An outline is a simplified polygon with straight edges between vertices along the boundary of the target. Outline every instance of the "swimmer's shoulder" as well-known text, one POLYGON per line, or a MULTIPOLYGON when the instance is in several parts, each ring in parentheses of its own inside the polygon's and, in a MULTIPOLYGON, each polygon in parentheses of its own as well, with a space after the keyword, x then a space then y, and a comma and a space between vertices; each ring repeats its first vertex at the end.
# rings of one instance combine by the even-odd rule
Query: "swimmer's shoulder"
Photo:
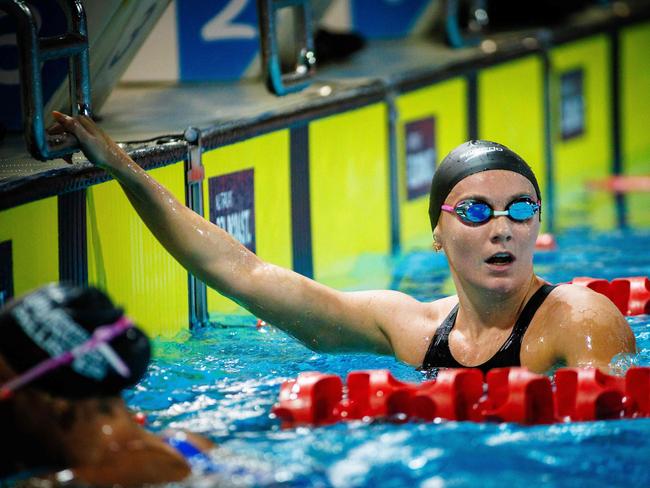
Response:
POLYGON ((603 295, 583 286, 570 284, 563 284, 556 287, 546 299, 536 314, 525 336, 522 346, 522 364, 525 357, 527 363, 551 363, 559 361, 571 363, 571 358, 587 345, 595 351, 610 348, 611 338, 618 338, 615 342, 620 343, 619 351, 629 351, 635 348, 634 336, 625 318, 611 301, 603 295))
POLYGON ((457 296, 446 297, 429 302, 424 302, 404 293, 397 291, 385 290, 377 293, 376 298, 381 297, 382 307, 385 312, 382 322, 382 328, 388 337, 395 356, 403 362, 419 366, 436 330, 458 301, 457 296))
POLYGON ((547 319, 566 324, 579 323, 588 318, 598 321, 599 317, 603 321, 625 321, 624 317, 609 298, 584 286, 571 284, 559 284, 551 293, 544 302, 544 314, 547 319))

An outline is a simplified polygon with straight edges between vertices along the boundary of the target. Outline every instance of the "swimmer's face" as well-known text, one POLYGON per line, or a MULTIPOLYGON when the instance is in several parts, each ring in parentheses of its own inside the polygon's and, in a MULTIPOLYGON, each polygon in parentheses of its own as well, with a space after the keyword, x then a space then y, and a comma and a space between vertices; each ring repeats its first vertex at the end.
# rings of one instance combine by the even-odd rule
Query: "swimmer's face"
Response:
MULTIPOLYGON (((538 213, 525 222, 516 222, 505 216, 494 217, 482 225, 472 226, 463 223, 453 214, 442 212, 435 234, 436 239, 442 246, 447 256, 457 286, 482 288, 500 292, 510 292, 528 283, 533 272, 532 263, 534 248, 540 225, 538 213)), ((536 194, 532 183, 520 174, 505 170, 490 170, 471 175, 459 182, 446 198, 445 203, 454 207, 460 201, 468 199, 481 200, 487 203, 495 210, 503 210, 515 199, 525 197, 537 202, 536 194)))

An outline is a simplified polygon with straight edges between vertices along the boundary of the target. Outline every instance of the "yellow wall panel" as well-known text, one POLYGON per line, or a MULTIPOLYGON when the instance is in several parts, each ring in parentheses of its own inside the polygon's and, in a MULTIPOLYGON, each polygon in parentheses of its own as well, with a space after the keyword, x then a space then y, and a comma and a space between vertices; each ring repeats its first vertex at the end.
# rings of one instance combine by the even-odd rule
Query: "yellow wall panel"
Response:
POLYGON ((504 144, 521 156, 532 168, 536 176, 542 192, 542 198, 545 199, 546 183, 544 148, 543 63, 538 57, 531 56, 512 61, 480 71, 478 78, 478 89, 479 95, 478 106, 478 138, 490 140, 504 144))
MULTIPOLYGON (((188 274, 158 242, 139 217, 116 182, 112 181, 88 188, 87 203, 89 282, 107 291, 115 301, 126 309, 127 314, 150 334, 170 336, 188 328, 188 274)), ((149 172, 152 176, 171 191, 181 202, 185 202, 184 171, 182 162, 149 172)))
MULTIPOLYGON (((214 177, 252 168, 254 171, 256 254, 266 261, 285 267, 292 268, 292 262, 289 141, 289 130, 282 130, 214 150, 204 154, 203 158, 206 174, 204 185, 204 199, 205 217, 209 219, 211 202, 209 200, 208 179, 214 177)), ((213 290, 208 289, 208 307, 211 314, 217 321, 220 315, 245 313, 241 307, 213 290)))
POLYGON ((435 130, 436 165, 455 147, 467 140, 467 80, 458 78, 447 81, 402 95, 396 101, 398 115, 397 132, 397 151, 399 170, 400 236, 402 250, 407 251, 419 248, 431 248, 432 236, 428 216, 428 194, 411 200, 407 199, 406 168, 406 124, 426 118, 433 117, 435 130))
POLYGON ((387 111, 384 104, 375 104, 361 109, 339 114, 309 123, 309 138, 311 214, 314 274, 316 279, 334 286, 346 286, 349 282, 361 287, 364 283, 372 282, 386 270, 381 267, 390 250, 389 177, 387 142, 387 111))
POLYGON ((611 194, 604 192, 587 192, 586 185, 587 181, 608 178, 612 172, 611 110, 612 106, 610 80, 609 41, 606 36, 601 35, 555 47, 550 54, 552 68, 553 132, 556 214, 556 224, 559 229, 582 224, 592 228, 613 228, 616 223, 614 202, 611 194), (584 131, 578 135, 563 140, 560 125, 560 76, 571 72, 582 73, 582 81, 584 101, 584 131))
POLYGON ((21 295, 41 285, 59 280, 58 209, 57 197, 51 197, 0 212, 0 243, 9 239, 12 243, 13 280, 15 297, 21 295))
MULTIPOLYGON (((650 23, 646 22, 623 30, 621 34, 621 121, 623 172, 627 175, 650 175, 650 137, 648 133, 650 126, 650 23)), ((630 225, 646 227, 650 226, 650 193, 629 193, 627 200, 628 221, 630 225)))

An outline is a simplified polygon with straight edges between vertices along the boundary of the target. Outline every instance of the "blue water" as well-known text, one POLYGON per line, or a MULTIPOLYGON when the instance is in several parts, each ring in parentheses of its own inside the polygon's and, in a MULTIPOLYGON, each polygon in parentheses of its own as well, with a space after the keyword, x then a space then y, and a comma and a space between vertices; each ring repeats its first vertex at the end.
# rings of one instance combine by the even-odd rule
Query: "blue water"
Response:
MULTIPOLYGON (((315 428, 281 429, 269 411, 276 400, 281 383, 303 371, 323 371, 345 376, 351 370, 388 368, 401 380, 417 382, 423 380, 419 372, 390 358, 367 355, 331 355, 314 353, 279 331, 269 329, 255 330, 254 319, 243 317, 238 326, 211 327, 175 338, 155 341, 155 359, 146 378, 125 396, 130 406, 147 414, 153 431, 171 427, 203 433, 221 446, 214 454, 229 470, 218 476, 192 478, 183 486, 250 485, 348 487, 364 486, 436 488, 440 487, 513 486, 585 487, 600 486, 650 486, 650 419, 607 421, 528 427, 511 424, 481 424, 462 422, 392 424, 355 422, 315 428)), ((536 254, 536 272, 553 283, 587 275, 609 279, 637 275, 650 275, 650 231, 630 231, 609 233, 572 232, 558 237, 558 250, 536 254)), ((395 260, 386 284, 427 301, 444 294, 449 279, 443 256, 428 252, 407 254, 395 260)), ((637 339, 639 355, 622 363, 650 366, 650 315, 628 319, 637 339)))

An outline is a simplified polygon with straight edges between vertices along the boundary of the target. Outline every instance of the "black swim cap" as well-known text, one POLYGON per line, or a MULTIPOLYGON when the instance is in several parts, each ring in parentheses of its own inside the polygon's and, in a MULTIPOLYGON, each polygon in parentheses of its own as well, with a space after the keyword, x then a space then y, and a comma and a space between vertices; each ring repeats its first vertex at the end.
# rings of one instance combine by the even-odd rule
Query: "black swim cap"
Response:
MULTIPOLYGON (((12 303, 0 312, 0 353, 15 372, 19 374, 48 358, 57 356, 88 340, 97 327, 114 323, 123 316, 123 310, 114 306, 108 296, 96 288, 90 287, 83 288, 62 284, 52 284, 41 288, 12 303)), ((146 335, 136 327, 131 327, 108 343, 111 349, 119 356, 129 369, 130 373, 127 377, 120 376, 97 350, 85 354, 71 364, 54 369, 29 385, 59 397, 74 398, 117 395, 124 388, 135 385, 145 373, 150 359, 150 344, 146 335)))
POLYGON ((479 172, 491 170, 506 170, 518 173, 525 177, 532 183, 539 201, 541 201, 541 194, 537 180, 531 168, 521 157, 505 146, 494 142, 483 140, 474 140, 462 144, 450 152, 443 160, 435 172, 432 182, 430 195, 429 214, 432 232, 436 227, 444 201, 455 185, 468 176, 479 172))

